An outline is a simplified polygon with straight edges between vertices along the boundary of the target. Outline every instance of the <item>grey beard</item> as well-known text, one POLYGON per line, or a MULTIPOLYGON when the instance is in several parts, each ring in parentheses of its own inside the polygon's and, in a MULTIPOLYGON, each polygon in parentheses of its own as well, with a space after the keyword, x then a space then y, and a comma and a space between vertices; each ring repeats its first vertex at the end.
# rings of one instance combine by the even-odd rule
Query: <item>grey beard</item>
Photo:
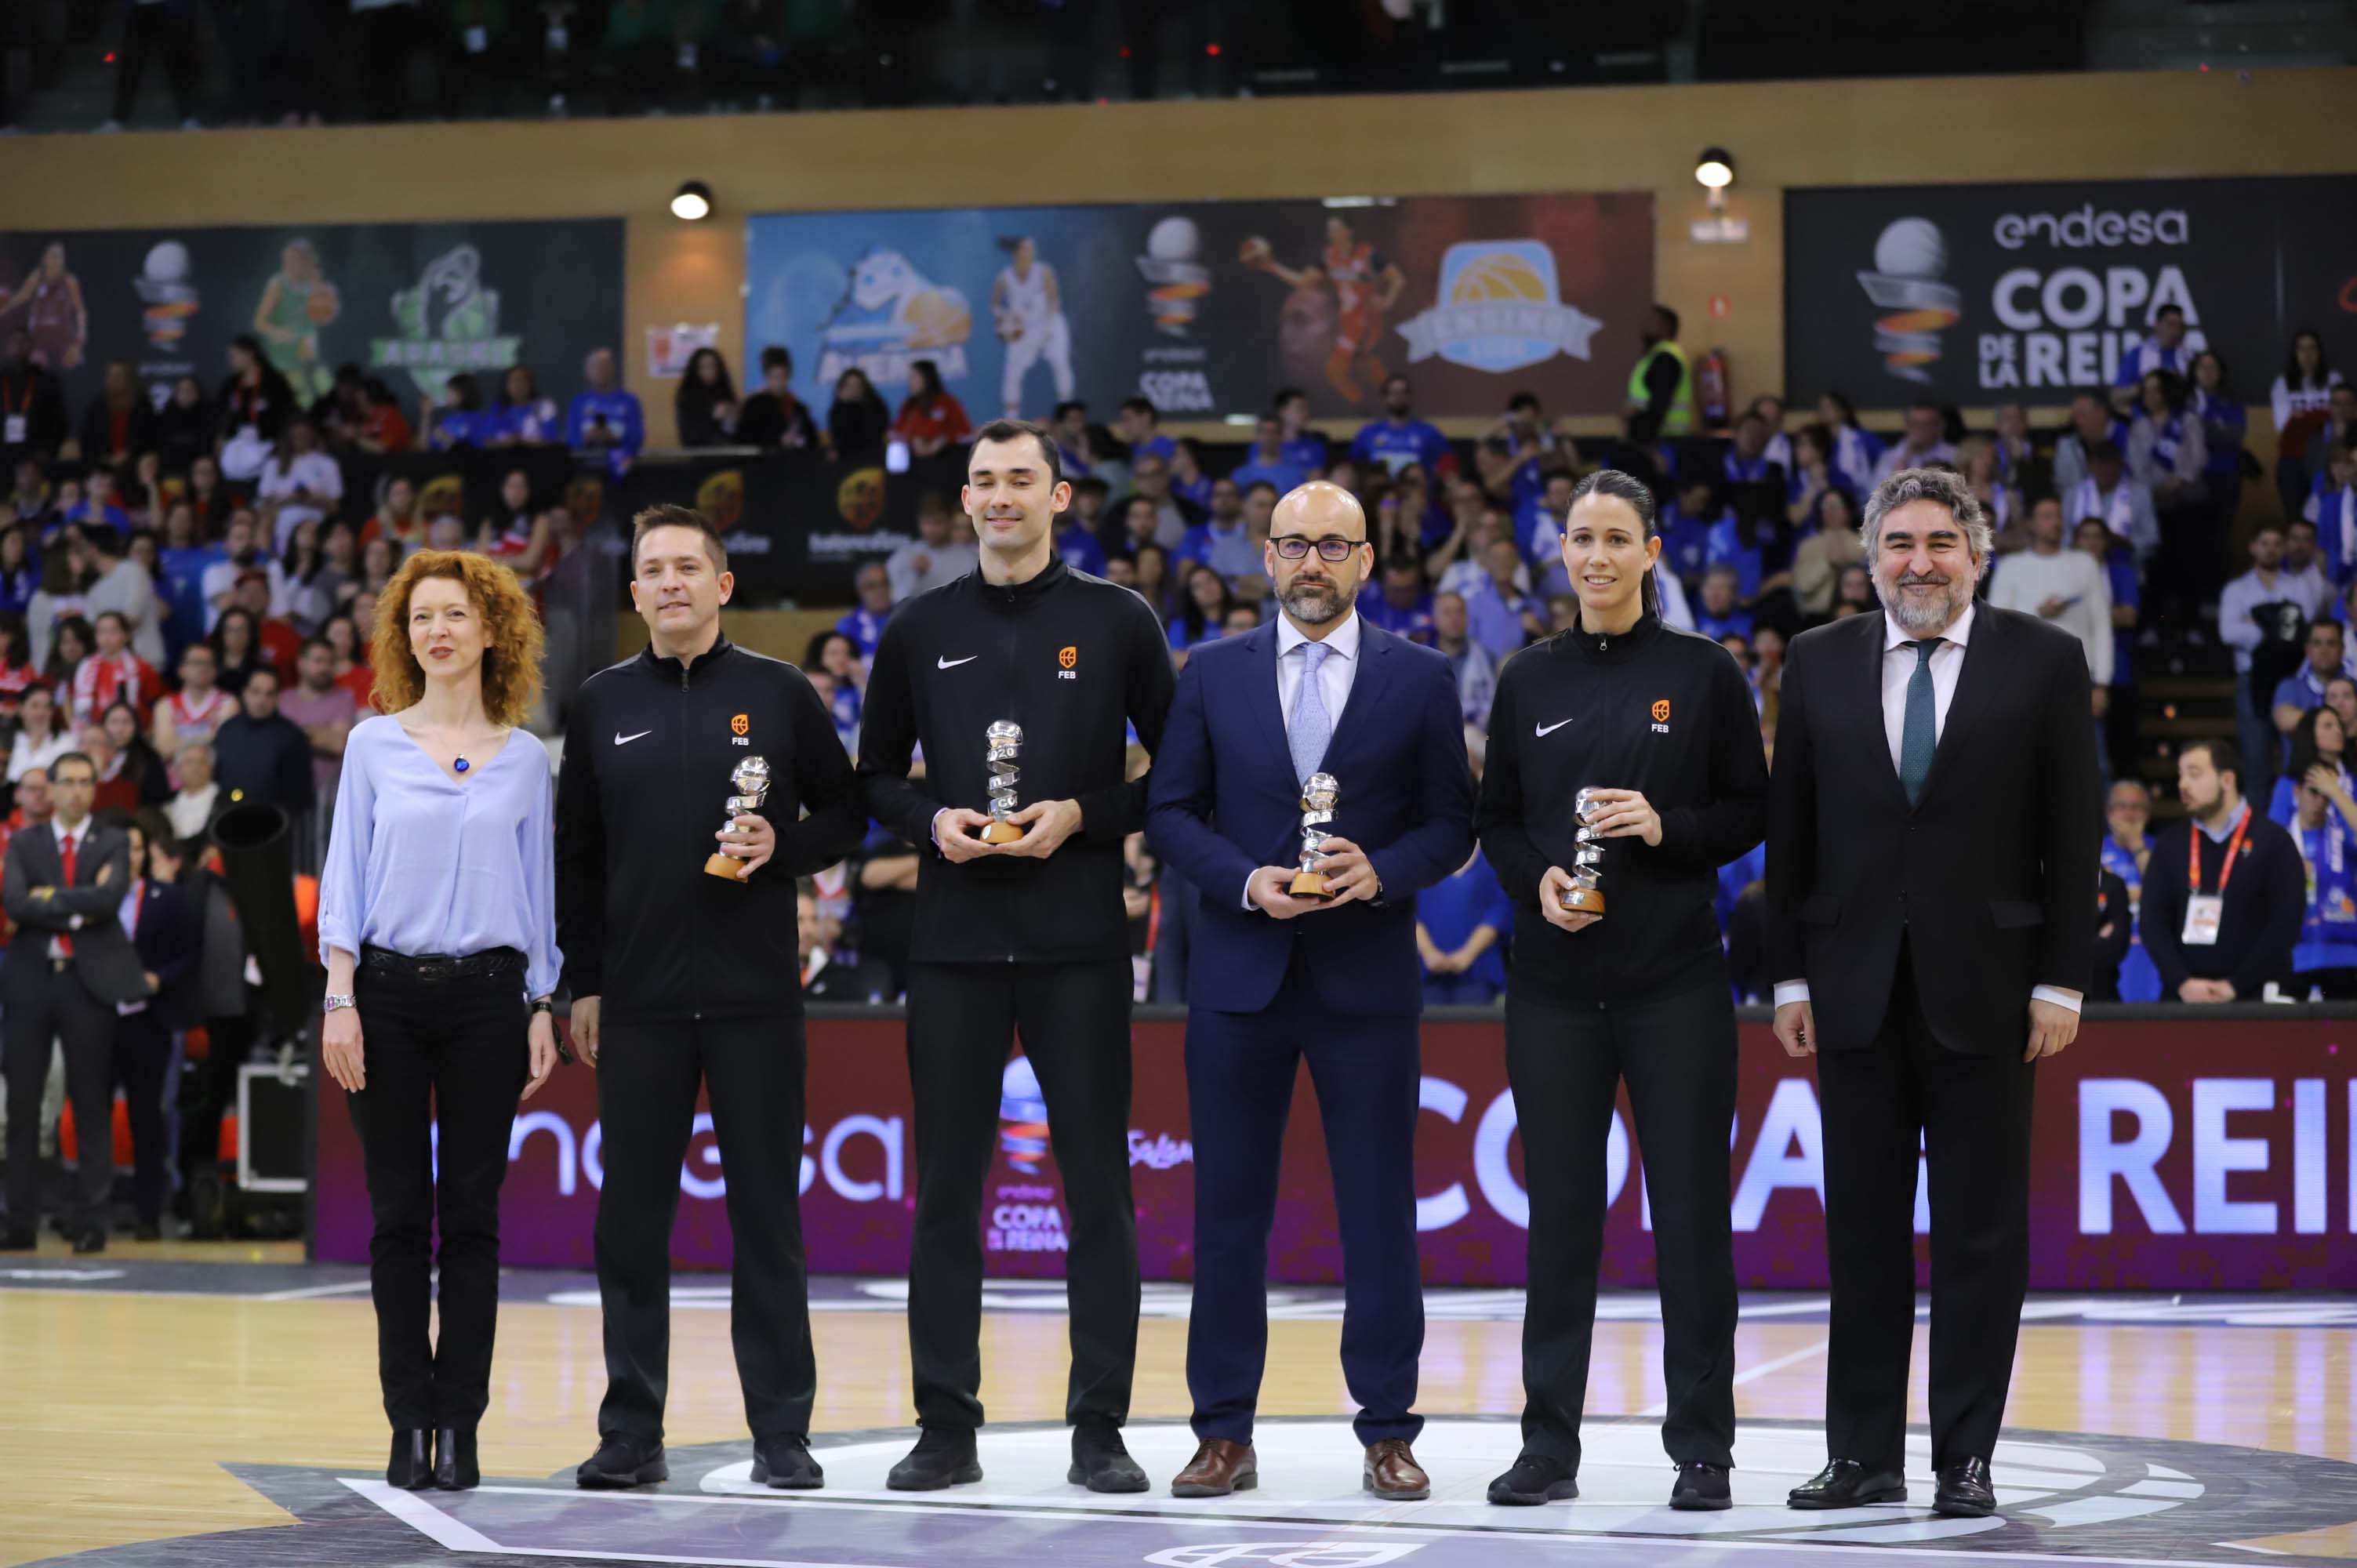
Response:
POLYGON ((1971 599, 1973 585, 1950 579, 1942 603, 1932 607, 1922 607, 1908 600, 1902 589, 1896 588, 1887 595, 1880 578, 1874 578, 1875 592, 1891 620, 1902 629, 1919 637, 1941 631, 1959 616, 1971 599))
POLYGON ((1280 605, 1298 620, 1310 625, 1323 625, 1340 617, 1350 601, 1330 585, 1296 585, 1280 596, 1280 605))

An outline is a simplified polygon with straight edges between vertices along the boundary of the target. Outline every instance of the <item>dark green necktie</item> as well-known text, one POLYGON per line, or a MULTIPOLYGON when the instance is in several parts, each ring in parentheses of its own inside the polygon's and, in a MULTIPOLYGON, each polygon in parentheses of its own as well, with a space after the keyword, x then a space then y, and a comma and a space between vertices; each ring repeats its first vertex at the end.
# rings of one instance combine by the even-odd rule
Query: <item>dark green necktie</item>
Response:
POLYGON ((1911 808, 1919 804, 1931 769, 1937 741, 1935 699, 1931 663, 1932 655, 1943 639, 1932 639, 1902 644, 1915 651, 1918 662, 1908 683, 1900 756, 1900 777, 1911 808))

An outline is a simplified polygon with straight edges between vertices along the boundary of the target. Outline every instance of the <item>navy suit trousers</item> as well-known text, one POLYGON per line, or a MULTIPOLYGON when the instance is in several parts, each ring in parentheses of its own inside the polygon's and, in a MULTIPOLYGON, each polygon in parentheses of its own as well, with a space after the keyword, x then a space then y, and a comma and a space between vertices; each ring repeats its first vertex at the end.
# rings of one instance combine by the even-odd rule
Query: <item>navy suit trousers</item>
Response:
POLYGON ((1197 1437, 1249 1443, 1265 1361, 1268 1246, 1277 1194, 1281 1150, 1299 1062, 1308 1059, 1322 1120, 1340 1229, 1346 1292, 1341 1356, 1347 1386, 1361 1409, 1353 1426, 1361 1444, 1417 1436, 1423 1420, 1413 1413, 1425 1328, 1415 1221, 1413 1145, 1421 1082, 1418 1016, 1339 1016, 1318 1000, 1298 950, 1274 1000, 1265 1011, 1248 1015, 1194 1007, 1188 1017, 1186 1058, 1196 1170, 1195 1275, 1188 1348, 1188 1376, 1197 1437))

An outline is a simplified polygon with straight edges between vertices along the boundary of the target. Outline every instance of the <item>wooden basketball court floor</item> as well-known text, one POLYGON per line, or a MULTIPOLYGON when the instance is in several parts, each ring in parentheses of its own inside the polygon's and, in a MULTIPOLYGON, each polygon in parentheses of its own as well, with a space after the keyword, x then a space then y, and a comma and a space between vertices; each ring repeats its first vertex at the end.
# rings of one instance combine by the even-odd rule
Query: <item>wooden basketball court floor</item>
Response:
MULTIPOLYGON (((1175 1503, 1166 1482, 1188 1452, 1184 1286, 1148 1286, 1130 1439, 1156 1484, 1142 1498, 1101 1498, 1063 1484, 1064 1323, 1060 1285, 992 1284, 984 1331, 986 1481, 922 1499, 882 1492, 881 1475, 909 1438, 905 1329, 896 1282, 820 1282, 813 1321, 821 1373, 817 1442, 830 1489, 794 1497, 753 1487, 726 1329, 726 1279, 683 1274, 676 1280, 668 1486, 622 1498, 576 1493, 568 1475, 593 1444, 603 1369, 594 1282, 582 1274, 509 1274, 478 1494, 393 1494, 381 1485, 385 1445, 364 1270, 302 1265, 294 1247, 123 1245, 81 1259, 55 1245, 0 1266, 0 1567, 59 1559, 112 1564, 655 1562, 856 1565, 1011 1562, 1292 1564, 1619 1563, 1904 1560, 1993 1551, 2038 1561, 2357 1561, 2357 1298, 2033 1298, 1996 1470, 2007 1519, 1935 1521, 1927 1475, 1914 1475, 1911 1505, 1807 1517, 1778 1505, 1822 1455, 1824 1298, 1748 1296, 1739 1338, 1738 1508, 1723 1515, 1673 1515, 1661 1507, 1673 1477, 1657 1442, 1660 1331, 1650 1295, 1608 1295, 1598 1332, 1580 1502, 1529 1511, 1487 1509, 1481 1487, 1516 1452, 1520 1294, 1432 1292, 1420 1406, 1432 1423, 1418 1448, 1437 1481, 1431 1503, 1383 1508, 1359 1495, 1333 1291, 1277 1293, 1260 1436, 1262 1491, 1211 1503, 1175 1503)), ((1915 1420, 1921 1422, 1923 1333, 1918 1328, 1915 1420)))

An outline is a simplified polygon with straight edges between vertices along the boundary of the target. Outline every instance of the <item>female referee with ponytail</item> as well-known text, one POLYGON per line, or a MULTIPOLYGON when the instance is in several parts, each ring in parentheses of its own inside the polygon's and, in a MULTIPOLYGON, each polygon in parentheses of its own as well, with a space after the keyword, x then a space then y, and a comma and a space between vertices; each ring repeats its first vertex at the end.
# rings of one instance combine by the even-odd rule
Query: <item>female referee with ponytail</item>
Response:
POLYGON ((1577 626, 1512 657, 1499 675, 1476 827, 1485 854, 1518 909, 1541 918, 1518 919, 1506 1003, 1507 1068, 1522 1126, 1530 1209, 1522 1455, 1489 1489, 1492 1504, 1534 1504, 1575 1496, 1605 1207, 1605 1152, 1619 1082, 1627 1079, 1650 1197, 1664 1331, 1665 1447, 1679 1469, 1670 1506, 1693 1510, 1729 1507, 1737 1294, 1730 1251, 1728 1142, 1737 1070, 1735 1015, 1713 905, 1717 868, 1763 840, 1769 782, 1756 710, 1745 677, 1724 648, 1662 624, 1651 574, 1660 553, 1652 493, 1631 475, 1606 469, 1576 489, 1560 549, 1581 607, 1577 626), (1595 789, 1594 824, 1603 835, 1603 914, 1566 911, 1559 901, 1574 862, 1575 796, 1595 789))

